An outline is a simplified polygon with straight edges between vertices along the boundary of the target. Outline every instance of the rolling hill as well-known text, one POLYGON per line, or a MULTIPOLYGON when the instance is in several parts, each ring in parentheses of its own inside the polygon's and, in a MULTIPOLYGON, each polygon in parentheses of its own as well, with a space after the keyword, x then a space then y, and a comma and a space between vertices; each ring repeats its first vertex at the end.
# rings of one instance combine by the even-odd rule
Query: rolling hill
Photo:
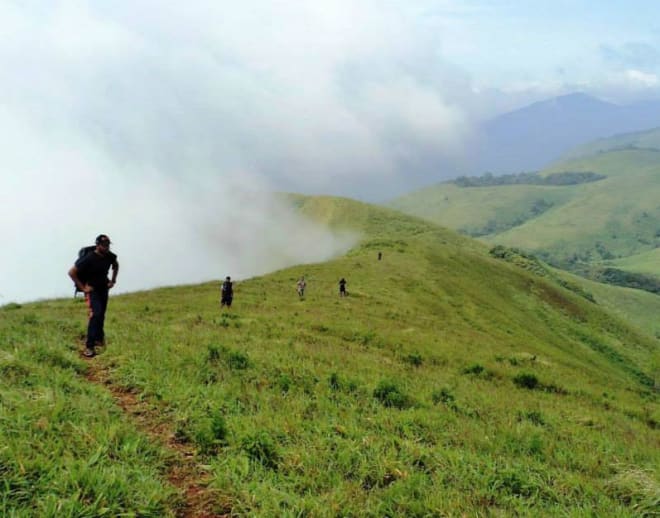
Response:
POLYGON ((660 151, 656 146, 660 138, 660 129, 601 141, 573 150, 571 158, 557 162, 536 176, 514 175, 507 177, 485 177, 442 183, 401 197, 390 203, 392 207, 480 238, 486 242, 519 247, 535 253, 555 265, 589 274, 591 268, 614 264, 623 271, 637 273, 641 271, 633 257, 639 255, 643 271, 660 280, 660 264, 648 259, 660 245, 660 151))
POLYGON ((594 303, 589 293, 516 257, 497 257, 477 241, 395 211, 338 198, 290 196, 300 212, 332 226, 360 232, 363 240, 344 256, 325 263, 301 265, 237 283, 231 312, 218 308, 219 283, 167 288, 112 297, 107 320, 108 348, 91 362, 78 357, 85 310, 80 300, 54 300, 0 308, 0 508, 6 516, 394 516, 547 515, 651 516, 660 502, 660 408, 656 382, 660 343, 594 303), (294 291, 297 277, 305 274, 308 294, 300 301, 294 291), (347 278, 349 297, 337 297, 337 280, 347 278))

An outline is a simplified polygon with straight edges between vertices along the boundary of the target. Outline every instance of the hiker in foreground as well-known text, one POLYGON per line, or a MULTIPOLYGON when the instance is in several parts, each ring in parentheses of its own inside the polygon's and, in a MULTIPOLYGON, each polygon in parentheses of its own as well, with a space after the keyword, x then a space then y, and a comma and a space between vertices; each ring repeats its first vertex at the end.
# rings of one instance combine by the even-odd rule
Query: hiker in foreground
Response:
POLYGON ((95 247, 78 259, 68 273, 79 291, 84 293, 89 316, 85 350, 82 355, 92 358, 95 354, 95 347, 105 345, 104 321, 109 297, 109 289, 115 286, 119 267, 116 255, 110 251, 111 241, 107 235, 101 234, 95 240, 95 247), (112 278, 108 280, 108 272, 112 267, 112 278))
POLYGON ((339 295, 340 297, 344 297, 348 295, 348 291, 347 293, 346 288, 347 281, 343 278, 339 281, 339 295))
POLYGON ((231 280, 230 276, 227 276, 225 280, 221 286, 221 307, 231 307, 233 299, 233 284, 231 280))
POLYGON ((306 286, 306 282, 304 276, 302 276, 298 282, 296 287, 297 291, 298 294, 301 299, 302 297, 303 299, 306 286))

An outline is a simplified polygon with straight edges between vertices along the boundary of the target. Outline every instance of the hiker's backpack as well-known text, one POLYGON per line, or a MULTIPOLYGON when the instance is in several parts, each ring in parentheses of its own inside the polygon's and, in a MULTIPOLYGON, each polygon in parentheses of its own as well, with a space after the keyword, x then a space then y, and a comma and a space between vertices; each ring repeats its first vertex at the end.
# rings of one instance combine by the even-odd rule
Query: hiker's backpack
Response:
POLYGON ((233 289, 232 282, 230 281, 224 281, 221 287, 221 291, 223 295, 233 295, 233 289))
MULTIPOLYGON (((96 249, 96 245, 87 246, 83 247, 79 250, 77 259, 75 263, 77 265, 79 261, 85 257, 96 249)), ((87 281, 84 272, 78 271, 78 278, 84 285, 87 281)), ((77 293, 82 292, 78 288, 74 282, 74 298, 76 297, 77 293)))

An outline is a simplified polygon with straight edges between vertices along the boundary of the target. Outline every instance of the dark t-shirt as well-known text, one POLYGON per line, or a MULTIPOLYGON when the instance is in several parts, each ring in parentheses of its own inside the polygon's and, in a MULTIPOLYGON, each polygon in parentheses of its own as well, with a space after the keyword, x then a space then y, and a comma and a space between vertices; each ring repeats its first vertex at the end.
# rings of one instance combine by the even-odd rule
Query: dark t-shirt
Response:
POLYGON ((230 297, 233 296, 233 283, 229 281, 224 281, 222 285, 221 290, 222 295, 226 297, 230 297))
POLYGON ((87 283, 96 289, 107 289, 107 277, 110 267, 115 264, 117 260, 117 256, 110 251, 105 255, 100 255, 94 252, 91 252, 76 261, 75 265, 78 271, 78 275, 81 280, 87 283))

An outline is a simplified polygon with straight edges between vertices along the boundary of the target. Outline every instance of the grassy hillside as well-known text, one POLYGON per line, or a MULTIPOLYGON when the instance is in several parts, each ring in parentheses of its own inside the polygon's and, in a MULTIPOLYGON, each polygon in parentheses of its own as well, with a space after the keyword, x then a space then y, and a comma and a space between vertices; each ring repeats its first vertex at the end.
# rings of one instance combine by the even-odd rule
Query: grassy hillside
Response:
POLYGON ((219 283, 169 288, 112 297, 107 320, 108 349, 89 362, 77 356, 84 327, 84 306, 79 300, 57 300, 0 308, 0 514, 8 516, 207 516, 430 516, 491 515, 652 516, 660 502, 660 406, 654 384, 658 363, 658 341, 641 334, 578 293, 490 254, 484 245, 419 220, 347 200, 294 197, 299 209, 333 226, 361 230, 364 240, 344 257, 325 263, 291 268, 236 284, 233 309, 223 312, 218 308, 219 283), (307 296, 299 301, 294 282, 304 273, 308 283, 307 296), (337 280, 347 278, 349 297, 337 297, 337 280))
POLYGON ((572 186, 508 185, 484 187, 460 187, 452 183, 442 183, 428 188, 410 193, 394 200, 389 205, 393 208, 475 237, 480 237, 498 233, 521 224, 538 216, 534 212, 534 207, 540 202, 549 207, 562 206, 577 196, 576 189, 572 186))
POLYGON ((616 315, 652 336, 660 338, 660 297, 642 290, 616 286, 594 281, 560 270, 554 270, 556 275, 570 283, 580 286, 584 291, 593 295, 594 299, 599 306, 616 315))
POLYGON ((578 195, 558 207, 554 207, 537 218, 488 239, 506 245, 514 245, 541 252, 545 256, 560 264, 569 265, 580 260, 590 262, 634 255, 660 246, 660 161, 660 154, 648 151, 616 151, 578 160, 559 166, 555 166, 555 170, 563 169, 595 171, 607 175, 608 179, 575 187, 578 195))
POLYGON ((614 150, 633 149, 646 149, 660 151, 660 127, 649 131, 643 131, 623 134, 608 138, 600 139, 585 145, 579 146, 567 154, 565 159, 570 159, 594 155, 614 150))
MULTIPOLYGON (((605 261, 616 261, 617 266, 628 272, 639 272, 637 260, 625 258, 649 253, 660 246, 660 151, 650 146, 660 138, 660 129, 653 132, 601 141, 574 154, 582 157, 562 161, 541 172, 544 178, 570 173, 591 173, 607 177, 601 180, 569 185, 490 185, 475 187, 461 187, 452 183, 444 183, 407 195, 392 202, 392 207, 480 238, 486 242, 519 247, 534 252, 555 265, 576 270, 587 265, 603 265, 605 261)), ((660 279, 660 262, 648 261, 643 271, 660 279)))
POLYGON ((658 266, 660 263, 660 248, 656 248, 656 249, 646 252, 621 259, 610 261, 606 261, 605 264, 613 266, 620 269, 637 273, 653 275, 657 274, 658 266))

